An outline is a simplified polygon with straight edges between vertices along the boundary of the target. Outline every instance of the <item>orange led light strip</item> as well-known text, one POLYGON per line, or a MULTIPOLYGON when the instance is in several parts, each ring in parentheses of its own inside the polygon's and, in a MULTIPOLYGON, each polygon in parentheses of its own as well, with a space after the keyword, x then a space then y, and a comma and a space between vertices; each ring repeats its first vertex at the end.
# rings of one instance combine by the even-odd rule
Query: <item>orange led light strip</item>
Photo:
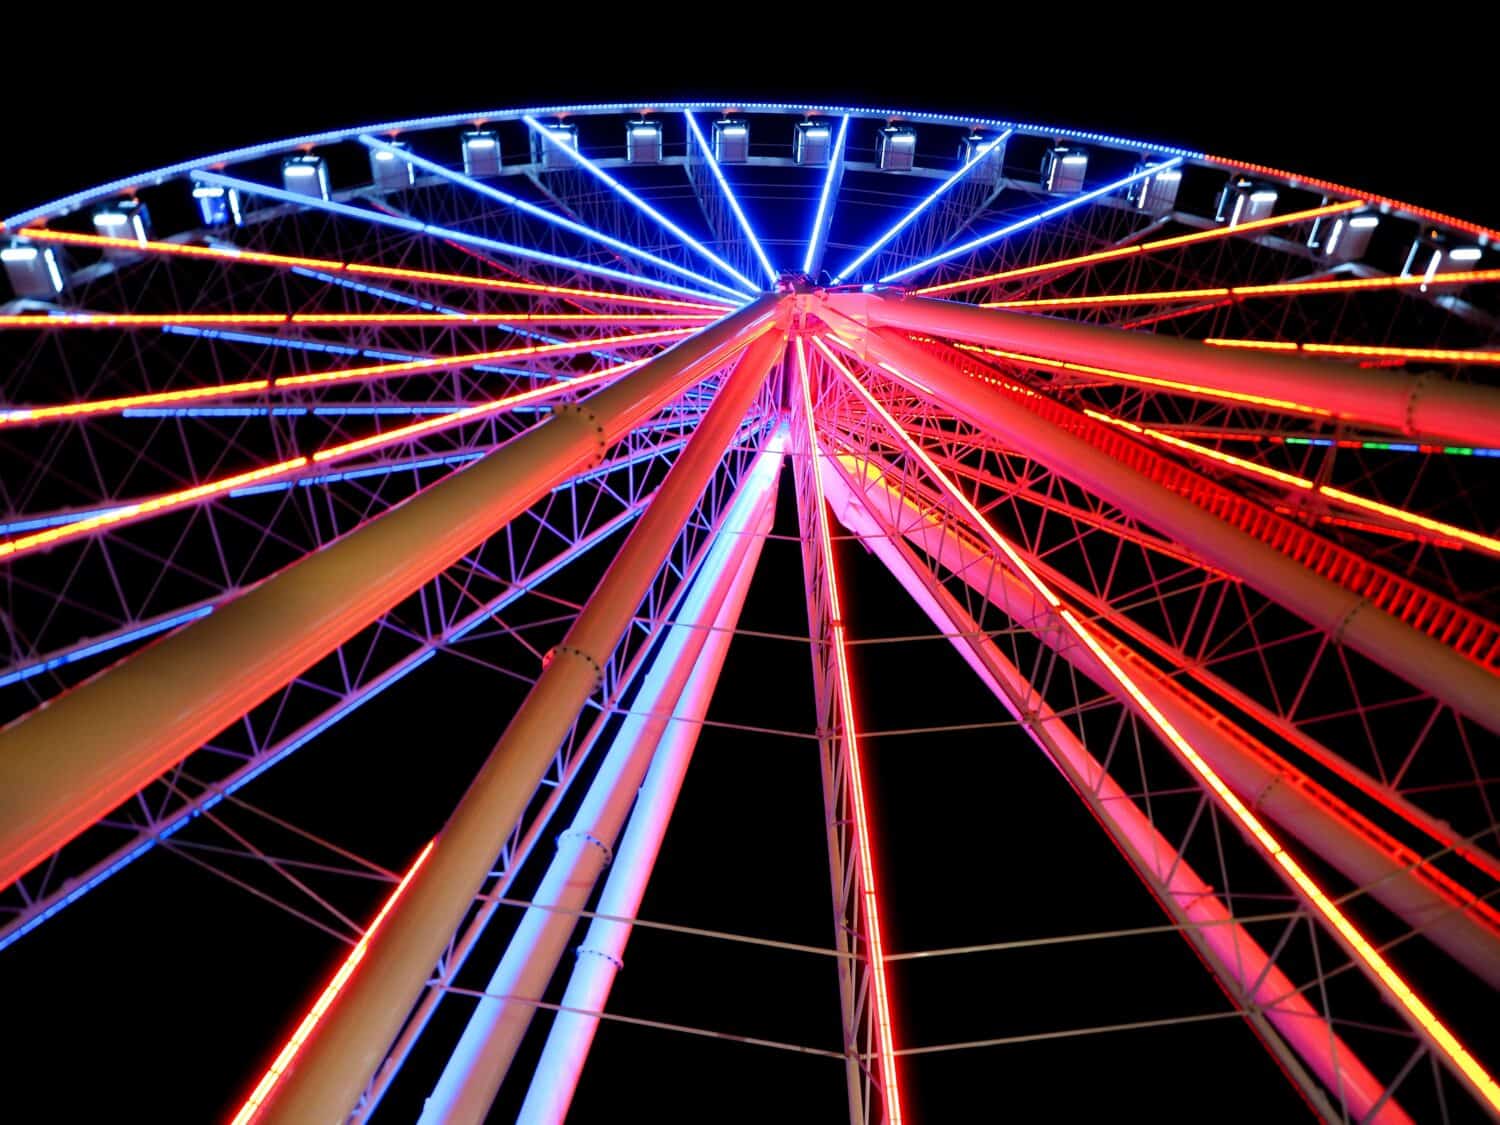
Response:
POLYGON ((1500 281, 1500 269, 1439 272, 1429 276, 1394 276, 1191 289, 986 302, 979 307, 1008 309, 1023 308, 1057 308, 1196 300, 1206 298, 1242 299, 1307 293, 1356 291, 1465 284, 1500 281))
MULTIPOLYGON (((1235 793, 1228 786, 1109 653, 1090 629, 1028 568, 1020 568, 1033 590, 1058 612, 1058 616, 1089 650, 1186 764, 1220 800, 1226 810, 1238 820, 1246 832, 1281 869, 1409 1019, 1428 1037, 1494 1112, 1500 1110, 1500 1086, 1416 994, 1235 793)), ((1014 561, 1020 557, 1005 539, 863 385, 841 364, 836 365, 847 381, 901 441, 904 448, 922 462, 933 479, 968 513, 992 545, 1014 561)))
POLYGON ((436 840, 427 844, 400 881, 363 935, 353 948, 233 1119, 230 1125, 245 1125, 253 1119, 277 1082, 291 1065, 301 1047, 349 979, 364 957, 371 938, 431 852, 436 840))
POLYGON ((902 1113, 880 921, 872 860, 868 813, 865 803, 861 758, 850 685, 850 674, 839 588, 827 518, 826 502, 818 468, 819 449, 813 419, 806 352, 802 338, 794 339, 800 377, 799 383, 806 426, 820 550, 827 581, 832 632, 832 647, 837 669, 838 697, 859 856, 862 899, 868 926, 869 963, 879 1040, 878 1050, 887 1125, 902 1125, 902 1113))
MULTIPOLYGON (((1086 407, 1083 412, 1091 418, 1120 427, 1198 456, 1217 461, 1244 472, 1275 480, 1290 487, 1318 494, 1347 505, 1358 507, 1444 537, 1446 546, 1468 545, 1492 554, 1500 555, 1500 539, 1470 531, 1451 524, 1415 514, 1326 485, 1319 485, 1309 479, 1284 472, 1186 440, 1176 435, 1140 425, 1086 407)), ((1365 524, 1366 529, 1385 530, 1376 525, 1365 524)))
POLYGON ((496 413, 590 386, 611 379, 645 362, 641 360, 608 368, 592 374, 549 384, 487 403, 429 418, 361 439, 354 440, 316 452, 311 457, 297 456, 262 468, 169 493, 0 542, 0 560, 82 536, 96 530, 184 506, 253 484, 290 475, 313 464, 325 464, 360 452, 405 441, 420 434, 457 425, 487 414, 496 413))
MULTIPOLYGON (((685 336, 697 329, 681 328, 549 344, 522 346, 481 353, 396 362, 235 383, 43 407, 0 409, 0 427, 111 413, 148 406, 240 395, 307 385, 375 379, 404 374, 451 369, 498 360, 574 353, 685 336)), ((605 372, 619 371, 619 367, 605 368, 605 372)))
POLYGON ((1283 399, 1187 383, 1094 366, 1050 359, 1043 357, 981 346, 958 344, 959 349, 993 356, 1046 369, 1098 376, 1113 380, 1137 383, 1195 396, 1243 403, 1275 410, 1321 417, 1333 417, 1333 412, 1327 409, 1283 399))
POLYGON ((566 325, 580 323, 676 324, 697 323, 715 318, 716 313, 686 311, 679 313, 646 313, 623 316, 612 313, 578 314, 546 314, 510 313, 480 314, 454 313, 377 314, 234 314, 139 314, 77 313, 0 315, 0 330, 20 328, 66 328, 85 329, 173 327, 177 326, 278 327, 375 326, 416 327, 439 325, 486 325, 505 326, 515 324, 566 325))
POLYGON ((1038 264, 930 286, 915 290, 917 295, 932 295, 973 288, 989 283, 1008 280, 1208 241, 1267 228, 1295 223, 1356 209, 1366 205, 1364 200, 1358 199, 1243 223, 1237 226, 1217 228, 1038 264))
POLYGON ((1426 361, 1442 363, 1500 365, 1500 351, 1452 349, 1413 348, 1407 347, 1325 344, 1218 338, 1205 338, 1202 343, 1216 347, 1285 352, 1300 352, 1316 355, 1345 356, 1357 358, 1386 358, 1407 361, 1426 361))
POLYGON ((507 291, 659 307, 700 309, 720 313, 731 306, 729 302, 711 303, 679 298, 649 297, 496 278, 486 278, 324 259, 297 257, 225 247, 204 246, 160 241, 139 242, 133 239, 60 231, 28 226, 16 234, 27 240, 156 254, 236 262, 282 268, 304 267, 325 272, 507 291))

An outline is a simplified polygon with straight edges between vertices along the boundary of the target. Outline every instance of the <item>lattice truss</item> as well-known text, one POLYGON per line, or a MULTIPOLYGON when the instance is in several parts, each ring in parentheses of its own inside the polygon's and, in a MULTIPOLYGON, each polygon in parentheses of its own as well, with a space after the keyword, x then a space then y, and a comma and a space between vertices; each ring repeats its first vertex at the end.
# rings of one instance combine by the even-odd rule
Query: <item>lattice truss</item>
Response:
POLYGON ((211 872, 312 940, 298 973, 312 1006, 239 1100, 236 1121, 335 1119, 561 1119, 599 1029, 706 1042, 742 1075, 778 1049, 813 1059, 855 1124, 920 1113, 924 1066, 943 1055, 1241 1019, 1321 1120, 1465 1120, 1500 1113, 1494 1038, 1472 997, 1500 984, 1500 764, 1497 312, 1486 230, 1397 202, 1197 153, 1019 124, 914 116, 922 147, 903 169, 889 113, 683 106, 639 117, 618 106, 408 123, 247 150, 103 188, 5 221, 13 302, 0 308, 0 617, 0 964, 38 946, 97 889, 167 860, 211 872), (1033 941, 1075 947, 1152 932, 1180 935, 1223 992, 1214 1010, 932 1042, 908 1040, 900 1011, 919 964, 1028 944, 897 949, 903 901, 881 893, 881 757, 896 736, 956 731, 1049 763, 1166 916, 1157 926, 1033 941), (834 925, 819 944, 648 913, 642 899, 695 747, 738 733, 816 760, 834 925), (626 950, 666 937, 812 963, 821 1041, 611 1002, 626 950), (444 819, 354 828, 319 785, 391 762, 359 760, 360 731, 478 705, 493 723, 426 727, 421 805, 453 808, 444 819), (935 641, 952 650, 981 685, 989 711, 965 725, 924 694, 903 731, 865 730, 861 672, 873 644, 921 656, 935 641), (728 718, 714 691, 729 653, 755 642, 811 654, 806 702, 728 718), (878 563, 906 592, 926 631, 889 636, 850 574, 878 563), (802 568, 789 628, 758 621, 756 574, 802 568), (156 229, 99 221, 126 196, 151 204, 156 229), (792 130, 822 125, 825 148, 793 159, 792 130), (289 170, 311 151, 324 161, 312 190, 289 170), (493 136, 503 163, 474 166, 474 137, 493 136))

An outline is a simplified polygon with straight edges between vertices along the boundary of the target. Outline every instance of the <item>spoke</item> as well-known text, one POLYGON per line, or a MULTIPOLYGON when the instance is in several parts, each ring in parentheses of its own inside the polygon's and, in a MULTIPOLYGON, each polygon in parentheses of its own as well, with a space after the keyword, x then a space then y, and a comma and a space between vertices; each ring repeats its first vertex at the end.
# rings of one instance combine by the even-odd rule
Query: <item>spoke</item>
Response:
POLYGON ((194 178, 203 183, 232 188, 244 194, 257 195, 282 203, 311 208, 373 224, 469 245, 507 256, 520 258, 572 272, 592 275, 634 286, 675 293, 716 305, 724 303, 717 295, 665 281, 652 279, 558 255, 441 226, 329 200, 320 199, 212 172, 195 172, 194 178))
POLYGON ((1476 349, 1438 349, 1386 346, 1269 341, 1217 338, 1204 338, 1203 343, 1209 346, 1344 357, 1397 360, 1403 363, 1417 361, 1464 365, 1469 364, 1494 365, 1500 364, 1500 351, 1476 349))
POLYGON ((1228 226, 1080 255, 924 287, 915 290, 917 295, 930 296, 966 290, 1001 281, 1007 281, 1169 249, 1182 247, 1310 220, 1359 208, 1366 205, 1363 200, 1353 200, 1228 226))
POLYGON ((358 139, 372 150, 386 152, 417 168, 552 225, 698 283, 721 291, 738 300, 744 296, 740 291, 636 246, 549 211, 543 208, 403 149, 387 144, 367 135, 363 135, 358 139))
POLYGON ((741 283, 745 295, 752 295, 759 291, 755 283, 603 169, 572 146, 558 141, 549 130, 529 114, 522 118, 532 132, 555 151, 561 152, 569 159, 615 191, 618 195, 675 237, 684 245, 741 283))
POLYGON ((845 147, 850 118, 846 115, 842 118, 834 145, 830 154, 817 208, 814 215, 802 266, 803 273, 814 277, 821 268, 823 258, 832 221, 837 190, 842 181, 845 147))
POLYGON ((317 258, 287 256, 227 246, 155 241, 146 242, 27 226, 19 234, 29 241, 121 250, 171 257, 197 258, 228 263, 258 265, 291 270, 304 269, 355 276, 376 277, 417 283, 518 293, 536 296, 563 296, 577 300, 702 310, 719 314, 726 304, 717 297, 706 297, 704 302, 609 292, 490 277, 482 277, 317 258))
MULTIPOLYGON (((974 155, 946 180, 906 213, 903 217, 890 227, 855 258, 843 267, 833 278, 835 284, 854 277, 860 267, 946 193, 976 166, 1013 135, 1014 130, 1008 129, 978 148, 974 155)), ((923 289, 917 292, 924 294, 931 290, 923 289)))
POLYGON ((768 283, 774 285, 778 279, 778 273, 771 264, 758 237, 729 184, 709 144, 691 111, 683 110, 684 118, 705 161, 755 255, 766 275, 768 283))
POLYGON ((1164 162, 1153 164, 1104 186, 1084 193, 959 245, 942 251, 918 262, 886 275, 880 279, 881 283, 891 283, 924 271, 943 262, 1026 229, 1103 197, 1164 170, 1172 168, 1182 163, 1182 158, 1175 157, 1164 162))
POLYGON ((673 314, 586 314, 466 313, 456 312, 388 314, 329 314, 303 313, 237 314, 233 313, 181 314, 48 313, 0 315, 0 329, 73 329, 197 327, 418 327, 555 325, 602 324, 617 328, 659 324, 696 325, 715 318, 713 313, 684 312, 673 314))

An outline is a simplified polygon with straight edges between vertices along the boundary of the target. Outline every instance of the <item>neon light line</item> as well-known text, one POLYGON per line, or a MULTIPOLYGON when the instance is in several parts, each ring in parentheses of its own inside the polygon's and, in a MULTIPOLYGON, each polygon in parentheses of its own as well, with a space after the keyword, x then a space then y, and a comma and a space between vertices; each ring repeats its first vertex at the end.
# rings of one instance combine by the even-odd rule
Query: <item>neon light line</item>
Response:
POLYGON ((1095 376, 1160 388, 1172 392, 1249 404, 1274 410, 1323 417, 1333 417, 1330 410, 1288 400, 1192 384, 1116 370, 975 345, 958 345, 960 350, 971 351, 1046 369, 1095 376))
POLYGON ((467 422, 480 417, 510 410, 519 405, 533 403, 617 378, 627 369, 637 366, 638 362, 547 385, 445 415, 424 420, 318 451, 311 456, 296 456, 268 466, 106 510, 22 536, 0 540, 0 559, 10 558, 81 537, 98 529, 185 507, 202 500, 232 492, 261 481, 288 476, 311 465, 329 463, 363 451, 406 441, 416 436, 467 422))
POLYGON ((104 250, 128 248, 135 252, 226 261, 277 268, 306 268, 328 272, 452 286, 544 295, 564 296, 576 299, 651 306, 722 310, 726 304, 714 297, 707 303, 678 299, 614 293, 579 288, 333 260, 297 257, 247 250, 226 246, 206 246, 154 240, 141 245, 136 240, 28 227, 17 233, 28 241, 83 246, 104 250))
POLYGON ((697 330, 685 328, 543 345, 533 345, 465 355, 403 361, 171 391, 145 393, 137 395, 52 406, 22 407, 0 410, 0 425, 34 424, 64 418, 108 414, 141 407, 228 397, 313 385, 382 379, 396 375, 449 370, 497 359, 573 354, 602 347, 627 346, 659 339, 678 339, 697 330))
POLYGON ((1047 273, 1079 266, 1214 240, 1273 227, 1291 224, 1364 207, 1367 203, 1361 198, 1310 209, 1243 223, 1235 227, 1221 227, 1097 252, 925 287, 914 291, 919 295, 934 295, 978 287, 985 284, 1047 273))
POLYGON ((1429 276, 1392 276, 1191 289, 986 302, 979 307, 992 308, 1059 308, 1101 305, 1169 302, 1216 298, 1230 300, 1310 293, 1344 292, 1493 282, 1500 281, 1500 269, 1440 272, 1429 276))
POLYGON ((838 674, 838 698, 860 863, 861 899, 866 915, 869 965, 876 1009, 875 1016, 879 1042, 878 1052, 885 1096, 886 1118, 890 1125, 901 1125, 902 1113, 882 937, 860 751, 851 689, 846 637, 824 493, 818 467, 820 450, 814 425, 807 362, 802 338, 794 339, 799 371, 799 385, 807 433, 820 551, 827 581, 832 634, 832 647, 838 674))
POLYGON ((1500 365, 1500 351, 1422 348, 1263 341, 1219 338, 1208 338, 1201 341, 1209 346, 1258 350, 1296 352, 1317 355, 1399 359, 1403 361, 1422 361, 1459 364, 1500 365))
POLYGON ((302 1045, 363 959, 370 940, 388 913, 429 855, 436 839, 428 843, 414 861, 369 926, 354 947, 232 1121, 232 1125, 244 1125, 253 1119, 262 1104, 287 1068, 291 1065, 302 1045))
POLYGON ((967 252, 1030 227, 1111 193, 1142 179, 1183 163, 1181 157, 1175 157, 1170 160, 1151 165, 1104 186, 1068 199, 1044 210, 889 274, 879 279, 883 283, 889 283, 922 271, 967 252))
MULTIPOLYGON (((835 285, 853 275, 855 271, 956 184, 973 168, 1013 134, 1014 130, 1007 129, 981 148, 953 174, 878 238, 857 257, 842 268, 833 278, 835 285)), ((920 294, 929 290, 918 290, 920 294)))
POLYGON ((739 291, 704 275, 585 225, 555 214, 541 207, 411 152, 380 141, 366 134, 359 137, 359 141, 373 150, 387 152, 409 164, 557 227, 657 267, 726 293, 738 300, 742 295, 739 291))
POLYGON ((743 284, 748 295, 753 295, 759 292, 755 283, 607 172, 570 145, 562 144, 530 114, 521 117, 527 126, 547 144, 562 152, 571 160, 589 172, 642 212, 678 238, 681 242, 743 284))
POLYGON ((206 616, 213 612, 214 606, 210 604, 143 623, 78 647, 16 667, 7 672, 0 673, 0 688, 16 683, 159 633, 167 631, 187 622, 206 616))
POLYGON ((841 176, 843 157, 850 118, 846 114, 841 121, 840 128, 828 161, 823 184, 810 233, 802 269, 805 274, 812 274, 820 262, 826 246, 827 230, 833 220, 830 205, 835 180, 841 176))
POLYGON ((684 110, 684 116, 705 161, 747 240, 766 274, 769 283, 774 285, 778 279, 778 274, 771 264, 761 243, 731 188, 708 142, 697 123, 691 111, 684 110))
POLYGON ((562 256, 453 229, 330 200, 325 200, 219 174, 199 171, 194 173, 194 179, 200 182, 234 188, 242 193, 262 196, 276 201, 314 209, 374 224, 481 247, 505 255, 523 258, 570 271, 598 276, 633 286, 640 286, 683 295, 701 301, 719 304, 723 300, 715 295, 662 280, 648 278, 562 256))
MULTIPOLYGON (((1289 473, 1280 471, 1185 439, 1176 435, 1130 422, 1086 407, 1083 412, 1088 416, 1148 437, 1196 456, 1226 464, 1239 471, 1272 480, 1289 487, 1323 496, 1343 504, 1361 508, 1440 536, 1452 542, 1438 542, 1439 546, 1469 545, 1487 553, 1500 555, 1500 539, 1470 531, 1448 523, 1412 513, 1289 473)), ((1385 530, 1376 525, 1373 530, 1385 530)))
POLYGON ((697 324, 717 318, 715 313, 640 314, 624 315, 600 313, 594 314, 461 313, 359 314, 276 313, 254 314, 218 313, 194 314, 127 314, 60 312, 56 313, 0 315, 0 329, 69 329, 158 328, 171 326, 232 327, 406 327, 475 325, 503 327, 530 324, 561 325, 606 323, 613 325, 659 324, 697 324))
MULTIPOLYGON (((1500 1086, 1337 906, 1132 679, 1089 629, 1029 567, 1020 571, 1038 596, 1044 599, 1078 640, 1082 642, 1184 763, 1219 800, 1223 808, 1238 820, 1246 836, 1277 864, 1387 995, 1494 1111, 1500 1111, 1500 1086)), ((1012 546, 877 400, 841 363, 834 363, 849 384, 951 498, 965 511, 989 542, 1014 562, 1020 558, 1012 546)))

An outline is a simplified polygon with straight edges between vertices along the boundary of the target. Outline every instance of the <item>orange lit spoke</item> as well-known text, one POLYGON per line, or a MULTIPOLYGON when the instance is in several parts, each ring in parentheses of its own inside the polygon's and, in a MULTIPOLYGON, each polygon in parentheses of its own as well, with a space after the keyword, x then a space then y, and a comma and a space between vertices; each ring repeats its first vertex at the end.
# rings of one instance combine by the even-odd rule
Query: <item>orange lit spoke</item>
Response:
POLYGON ((205 314, 138 314, 88 313, 26 314, 0 315, 0 329, 86 329, 196 327, 418 327, 605 324, 613 326, 699 324, 714 317, 714 313, 685 311, 678 313, 639 313, 626 315, 611 313, 514 313, 470 314, 466 313, 274 314, 209 313, 205 314))
POLYGON ((29 241, 55 243, 172 256, 190 257, 280 268, 307 268, 329 273, 373 277, 538 295, 559 296, 618 304, 668 308, 705 310, 720 315, 730 306, 730 302, 714 303, 678 298, 651 297, 488 277, 479 277, 326 259, 297 257, 217 246, 208 246, 159 241, 146 241, 28 227, 16 233, 29 241))
POLYGON ((1301 352, 1305 354, 1339 357, 1398 360, 1402 363, 1416 361, 1457 364, 1500 365, 1500 351, 1487 350, 1443 349, 1388 346, 1306 343, 1218 338, 1213 336, 1202 341, 1206 345, 1223 348, 1286 352, 1301 352))
POLYGON ((1221 227, 1097 252, 925 287, 914 291, 919 295, 936 295, 974 288, 987 284, 1015 279, 1194 244, 1273 227, 1311 220, 1364 207, 1366 201, 1358 199, 1243 223, 1233 227, 1221 227))

